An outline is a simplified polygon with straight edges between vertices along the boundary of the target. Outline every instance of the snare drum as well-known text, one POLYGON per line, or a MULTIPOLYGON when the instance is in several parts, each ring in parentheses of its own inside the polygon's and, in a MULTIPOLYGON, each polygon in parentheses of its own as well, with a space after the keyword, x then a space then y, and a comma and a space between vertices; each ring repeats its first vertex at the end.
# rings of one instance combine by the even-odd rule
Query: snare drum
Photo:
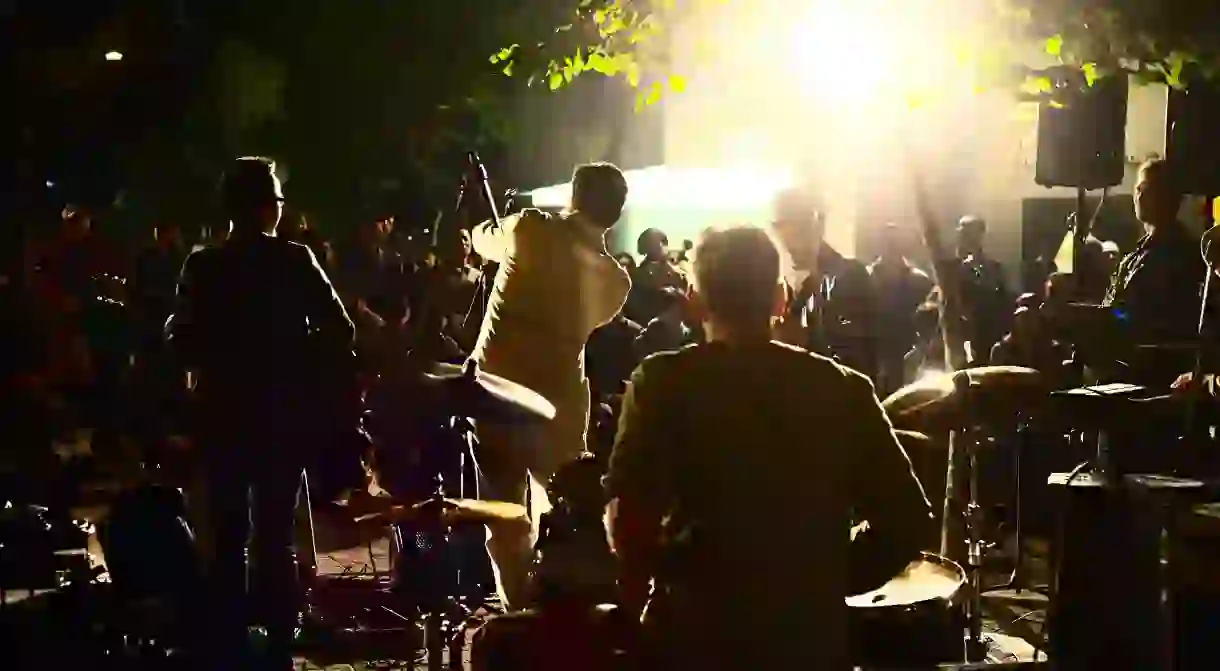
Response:
POLYGON ((965 570, 947 558, 923 552, 921 558, 911 563, 902 573, 875 590, 846 598, 850 611, 850 623, 853 659, 856 664, 868 667, 900 667, 961 661, 964 657, 964 637, 965 619, 960 605, 966 582, 965 570))

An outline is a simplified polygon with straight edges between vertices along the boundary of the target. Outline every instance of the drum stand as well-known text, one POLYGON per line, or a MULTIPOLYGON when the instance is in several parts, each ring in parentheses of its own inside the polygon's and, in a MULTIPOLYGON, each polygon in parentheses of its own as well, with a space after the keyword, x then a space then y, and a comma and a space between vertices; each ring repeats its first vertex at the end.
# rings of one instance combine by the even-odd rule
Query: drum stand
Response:
MULTIPOLYGON (((446 495, 442 468, 438 468, 433 480, 436 486, 430 503, 437 517, 428 521, 424 533, 431 552, 443 562, 442 572, 452 571, 451 588, 442 595, 432 595, 419 607, 422 618, 427 669, 445 669, 444 656, 448 651, 448 669, 461 669, 465 637, 475 612, 484 602, 473 606, 464 594, 461 567, 456 565, 452 556, 451 530, 442 519, 446 495)), ((474 457, 475 436, 472 421, 465 417, 451 416, 445 422, 445 433, 450 440, 441 441, 445 449, 458 444, 459 468, 456 498, 467 498, 466 467, 475 464, 474 457)), ((403 524, 394 524, 392 531, 392 540, 401 557, 408 537, 403 524)), ((398 562, 396 580, 400 585, 406 583, 405 564, 398 562)), ((471 498, 478 498, 478 485, 475 477, 471 498)))
POLYGON ((1026 590, 1042 594, 1047 591, 1045 586, 1029 585, 1025 557, 1022 509, 1022 454, 1028 446, 1029 427, 1028 423, 1018 429, 1018 439, 1013 451, 1013 481, 1014 543, 1013 569, 1007 582, 996 586, 987 588, 984 592, 1003 591, 1012 591, 1019 595, 1026 590))
POLYGON ((978 502, 979 484, 979 441, 972 431, 960 431, 957 435, 964 438, 963 443, 967 449, 968 469, 968 501, 963 515, 966 533, 968 582, 970 586, 967 613, 966 658, 971 662, 986 659, 986 644, 982 638, 982 594, 981 573, 985 552, 990 546, 982 540, 983 508, 978 502))

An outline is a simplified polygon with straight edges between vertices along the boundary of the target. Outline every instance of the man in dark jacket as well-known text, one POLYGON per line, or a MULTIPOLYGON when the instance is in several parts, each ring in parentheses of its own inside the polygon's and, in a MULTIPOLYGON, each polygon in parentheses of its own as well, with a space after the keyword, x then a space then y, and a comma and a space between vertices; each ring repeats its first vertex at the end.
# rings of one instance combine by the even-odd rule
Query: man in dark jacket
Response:
POLYGON ((199 443, 208 474, 208 533, 213 545, 210 632, 215 638, 209 647, 219 668, 231 668, 242 651, 249 619, 243 608, 246 574, 246 542, 253 519, 258 573, 266 597, 262 607, 272 668, 292 669, 291 644, 296 623, 295 567, 292 554, 294 513, 303 457, 301 447, 314 427, 304 424, 325 384, 327 366, 352 352, 353 324, 309 248, 274 237, 284 202, 272 161, 259 158, 241 158, 232 163, 222 182, 222 198, 232 226, 230 237, 221 244, 196 251, 186 261, 179 281, 174 312, 166 327, 171 347, 196 377, 195 397, 200 416, 199 443))
POLYGON ((843 256, 824 241, 825 219, 816 202, 809 194, 790 189, 778 197, 773 228, 790 263, 785 275, 788 303, 779 331, 780 340, 835 359, 845 365, 874 379, 877 373, 876 302, 868 269, 864 264, 843 256))

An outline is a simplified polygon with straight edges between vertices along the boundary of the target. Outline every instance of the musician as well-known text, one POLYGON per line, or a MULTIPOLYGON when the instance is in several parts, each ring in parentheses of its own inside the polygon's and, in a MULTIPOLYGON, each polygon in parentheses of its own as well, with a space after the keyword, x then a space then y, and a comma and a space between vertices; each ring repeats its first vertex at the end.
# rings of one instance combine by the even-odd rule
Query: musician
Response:
POLYGON ((986 222, 980 218, 968 215, 959 220, 956 231, 957 239, 958 270, 963 291, 963 307, 965 323, 965 333, 974 355, 973 363, 986 364, 991 350, 1008 331, 1014 297, 1010 290, 1001 264, 988 256, 984 246, 987 228, 986 222))
POLYGON ((314 420, 319 369, 351 353, 354 326, 309 248, 274 237, 284 200, 272 161, 261 158, 240 158, 232 163, 222 182, 222 200, 231 222, 231 233, 226 242, 191 253, 182 269, 174 312, 166 327, 170 345, 197 379, 195 394, 200 421, 198 436, 208 481, 209 533, 213 541, 212 610, 209 627, 215 639, 210 647, 222 668, 229 668, 244 645, 249 618, 242 608, 246 581, 246 542, 253 519, 257 578, 264 591, 263 610, 272 665, 291 669, 290 645, 296 624, 295 571, 292 552, 294 512, 307 439, 316 427, 304 420, 314 420))
POLYGON ((916 317, 918 309, 928 298, 934 284, 927 274, 913 265, 904 255, 905 243, 902 231, 893 223, 886 225, 881 255, 868 268, 879 309, 876 323, 879 354, 878 387, 883 396, 896 390, 906 382, 905 377, 907 355, 920 341, 916 317))
POLYGON ((656 582, 644 616, 645 637, 656 643, 661 668, 729 669, 746 660, 751 668, 848 669, 844 596, 897 575, 931 534, 930 506, 867 378, 822 356, 771 340, 772 319, 784 312, 779 251, 764 230, 735 228, 708 234, 694 251, 694 300, 707 332, 707 343, 648 358, 635 372, 623 402, 619 430, 606 479, 613 544, 622 565, 621 604, 635 614, 644 608, 650 580, 656 582), (871 551, 854 556, 847 531, 853 518, 868 520, 871 551))
POLYGON ((789 261, 786 271, 787 308, 780 324, 781 340, 833 358, 850 367, 872 377, 877 370, 876 301, 868 271, 862 263, 845 257, 824 242, 825 219, 813 197, 792 189, 779 195, 776 206, 774 230, 789 261))
MULTIPOLYGON (((531 209, 505 220, 499 228, 487 223, 472 231, 474 249, 488 261, 499 264, 486 313, 472 357, 489 373, 500 375, 539 392, 556 406, 556 418, 531 434, 511 427, 479 426, 480 457, 491 498, 519 502, 528 496, 534 521, 550 506, 542 487, 557 467, 585 451, 590 404, 590 387, 585 376, 583 350, 592 331, 616 317, 631 287, 628 275, 606 250, 605 235, 621 216, 627 194, 627 182, 619 169, 609 163, 581 165, 573 173, 571 207, 556 217, 531 209)), ((524 598, 533 539, 493 528, 488 543, 505 606, 520 605, 524 598)))
POLYGON ((1199 254, 1198 239, 1177 219, 1183 193, 1173 174, 1171 164, 1162 159, 1153 159, 1141 165, 1134 193, 1135 214, 1146 232, 1134 250, 1123 258, 1115 273, 1104 303, 1121 311, 1135 341, 1143 344, 1192 342, 1196 339, 1200 288, 1207 270, 1199 254))

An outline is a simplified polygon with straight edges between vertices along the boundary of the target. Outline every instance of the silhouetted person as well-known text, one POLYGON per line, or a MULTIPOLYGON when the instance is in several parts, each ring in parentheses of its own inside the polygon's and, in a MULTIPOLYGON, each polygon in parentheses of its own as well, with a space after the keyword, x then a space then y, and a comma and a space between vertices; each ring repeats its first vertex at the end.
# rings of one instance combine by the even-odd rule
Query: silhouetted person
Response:
POLYGON ((928 275, 910 263, 904 254, 906 247, 902 231, 893 224, 887 224, 880 256, 869 267, 877 302, 878 312, 876 322, 879 357, 877 388, 882 398, 906 383, 907 356, 920 340, 917 319, 917 311, 927 299, 934 285, 928 275))
POLYGON ((876 301, 867 267, 855 259, 846 258, 825 241, 826 219, 815 197, 798 190, 789 190, 780 194, 775 205, 773 230, 788 260, 785 278, 788 304, 779 328, 780 340, 836 359, 845 365, 871 377, 875 376, 877 366, 876 301))
POLYGON ((984 244, 987 229, 985 220, 972 216, 965 216, 959 222, 957 228, 957 251, 964 295, 964 307, 967 337, 975 356, 975 363, 985 364, 994 345, 999 342, 1008 331, 1014 298, 1008 287, 1002 266, 986 254, 984 244))
POLYGON ((224 176, 221 194, 232 228, 225 242, 195 252, 187 259, 180 278, 174 313, 166 327, 170 344, 195 376, 201 456, 207 469, 208 530, 213 544, 209 633, 214 637, 209 648, 220 668, 231 668, 245 641, 249 613, 244 612, 247 537, 253 520, 257 578, 263 593, 260 613, 268 631, 268 650, 273 668, 291 668, 290 647, 297 613, 296 575, 292 552, 294 511, 304 455, 302 445, 312 428, 305 420, 318 392, 319 368, 351 351, 354 328, 324 272, 308 248, 274 237, 284 201, 272 161, 260 158, 237 159, 224 176))

